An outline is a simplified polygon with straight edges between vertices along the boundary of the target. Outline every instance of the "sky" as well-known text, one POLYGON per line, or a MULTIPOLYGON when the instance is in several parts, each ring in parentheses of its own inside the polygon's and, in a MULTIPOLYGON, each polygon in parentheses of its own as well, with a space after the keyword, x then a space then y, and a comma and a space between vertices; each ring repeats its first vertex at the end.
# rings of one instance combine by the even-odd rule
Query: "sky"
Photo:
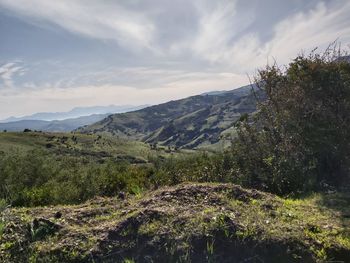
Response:
POLYGON ((21 116, 39 112, 67 111, 75 107, 94 106, 98 105, 155 104, 215 90, 230 90, 248 84, 259 68, 274 61, 281 65, 286 65, 298 54, 317 48, 321 50, 337 39, 345 47, 350 45, 350 0, 215 0, 93 0, 0 0, 0 120, 12 116, 21 116))

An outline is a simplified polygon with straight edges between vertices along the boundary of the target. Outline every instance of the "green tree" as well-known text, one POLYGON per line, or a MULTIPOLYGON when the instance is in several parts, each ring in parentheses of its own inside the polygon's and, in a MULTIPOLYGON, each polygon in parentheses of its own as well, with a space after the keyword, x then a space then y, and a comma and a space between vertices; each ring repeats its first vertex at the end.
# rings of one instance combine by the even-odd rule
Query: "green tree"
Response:
POLYGON ((325 183, 339 186, 349 178, 348 174, 350 150, 350 64, 328 53, 322 55, 314 53, 308 56, 299 56, 284 70, 280 69, 277 65, 269 66, 259 72, 256 82, 258 86, 266 95, 266 100, 260 103, 258 113, 252 117, 237 124, 238 128, 238 138, 233 146, 233 150, 238 171, 236 179, 247 185, 251 185, 281 194, 308 190, 316 188, 325 183))

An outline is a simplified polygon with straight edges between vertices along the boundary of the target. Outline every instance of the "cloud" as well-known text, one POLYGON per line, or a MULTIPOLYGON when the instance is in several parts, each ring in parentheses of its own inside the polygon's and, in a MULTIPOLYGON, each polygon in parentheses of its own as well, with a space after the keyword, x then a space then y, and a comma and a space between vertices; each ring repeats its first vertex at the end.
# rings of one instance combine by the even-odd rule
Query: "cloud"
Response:
POLYGON ((236 33, 233 13, 235 12, 233 3, 227 8, 219 8, 201 18, 204 22, 202 27, 194 41, 192 47, 196 52, 198 57, 218 65, 222 64, 226 65, 237 72, 250 72, 255 68, 265 65, 269 58, 277 58, 278 62, 286 63, 303 50, 310 50, 316 47, 324 47, 339 38, 340 41, 350 42, 350 1, 335 1, 328 4, 321 2, 310 10, 305 10, 289 16, 272 26, 273 31, 272 38, 265 42, 260 39, 257 32, 249 31, 232 40, 236 33))
POLYGON ((253 21, 252 17, 244 13, 237 14, 237 1, 230 0, 232 1, 219 1, 209 4, 207 2, 204 6, 202 2, 197 2, 197 7, 199 15, 199 24, 197 34, 192 41, 191 46, 192 50, 199 58, 207 60, 211 62, 216 62, 221 60, 231 52, 231 48, 234 44, 234 40, 237 35, 247 29, 253 21))
POLYGON ((166 61, 172 60, 180 61, 184 64, 196 64, 205 62, 205 67, 217 67, 222 66, 228 69, 246 72, 265 64, 268 58, 274 57, 285 63, 303 49, 310 49, 328 44, 338 38, 345 41, 350 41, 350 2, 346 0, 318 1, 318 5, 311 5, 295 13, 286 13, 284 18, 280 21, 271 21, 266 28, 260 29, 271 33, 269 39, 261 38, 261 33, 251 26, 258 23, 257 17, 269 20, 269 14, 257 15, 258 10, 243 8, 240 0, 199 0, 187 1, 179 0, 175 2, 170 0, 131 1, 63 0, 58 1, 36 0, 0 0, 1 6, 37 24, 54 24, 70 32, 97 39, 115 41, 124 51, 130 51, 138 53, 140 60, 145 59, 154 63, 159 60, 166 61))
POLYGON ((18 62, 10 62, 0 66, 0 81, 1 79, 3 83, 5 88, 10 88, 14 87, 14 84, 13 79, 15 75, 19 75, 20 76, 24 74, 25 73, 25 69, 21 66, 18 65, 18 62))
POLYGON ((154 35, 154 26, 142 12, 135 12, 120 5, 118 1, 85 1, 81 0, 71 1, 64 0, 58 1, 36 0, 26 1, 28 0, 0 0, 0 5, 24 17, 36 19, 37 24, 44 22, 49 22, 59 26, 71 32, 94 38, 106 40, 114 40, 124 47, 136 50, 142 48, 152 48, 152 43, 154 35))
POLYGON ((268 54, 285 61, 294 57, 296 53, 305 50, 309 50, 318 47, 323 48, 339 38, 339 40, 349 44, 350 38, 350 1, 334 1, 334 5, 328 6, 323 2, 319 3, 315 8, 305 13, 299 13, 284 20, 276 25, 274 38, 263 46, 268 54))

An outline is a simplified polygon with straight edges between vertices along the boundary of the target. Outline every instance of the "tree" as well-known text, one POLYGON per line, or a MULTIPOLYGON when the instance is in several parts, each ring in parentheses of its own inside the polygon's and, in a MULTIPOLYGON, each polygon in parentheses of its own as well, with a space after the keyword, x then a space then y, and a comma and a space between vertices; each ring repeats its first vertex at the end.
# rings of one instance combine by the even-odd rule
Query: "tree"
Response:
POLYGON ((284 70, 275 65, 267 67, 259 72, 256 82, 258 87, 266 93, 266 100, 259 104, 258 113, 252 117, 237 124, 238 130, 238 138, 233 145, 233 149, 238 170, 238 178, 244 184, 250 185, 281 194, 303 191, 317 188, 323 183, 339 186, 349 179, 350 137, 350 64, 344 60, 338 59, 332 53, 328 52, 323 55, 312 53, 308 56, 300 55, 284 70))

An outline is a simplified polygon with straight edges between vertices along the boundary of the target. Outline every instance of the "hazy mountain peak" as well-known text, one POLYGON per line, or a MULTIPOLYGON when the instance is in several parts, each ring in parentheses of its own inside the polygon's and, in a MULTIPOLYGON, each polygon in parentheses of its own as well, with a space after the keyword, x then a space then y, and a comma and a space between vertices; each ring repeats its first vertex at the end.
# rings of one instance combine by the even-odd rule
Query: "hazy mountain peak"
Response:
POLYGON ((83 116, 87 116, 95 114, 122 113, 136 110, 144 108, 150 105, 141 105, 137 106, 133 105, 109 105, 107 106, 100 106, 80 107, 76 107, 69 111, 65 112, 41 112, 30 115, 19 117, 11 117, 0 121, 1 122, 13 122, 25 120, 38 120, 45 121, 62 120, 74 118, 78 118, 83 116))

